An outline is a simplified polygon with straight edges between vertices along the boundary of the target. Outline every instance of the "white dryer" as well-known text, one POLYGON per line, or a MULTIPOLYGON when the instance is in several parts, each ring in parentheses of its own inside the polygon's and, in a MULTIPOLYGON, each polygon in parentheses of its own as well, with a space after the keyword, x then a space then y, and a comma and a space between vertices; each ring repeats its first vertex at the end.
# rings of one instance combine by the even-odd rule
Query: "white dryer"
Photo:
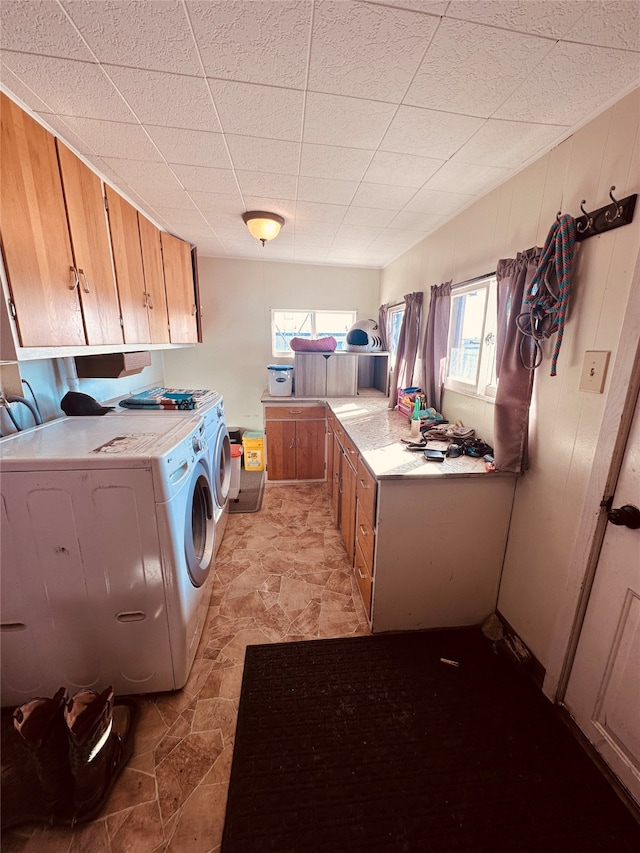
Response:
POLYGON ((155 413, 61 419, 0 440, 1 555, 2 567, 1 631, 1 705, 17 705, 34 696, 51 695, 62 685, 71 693, 83 688, 102 690, 111 683, 120 695, 172 690, 185 685, 201 636, 210 596, 210 566, 214 551, 213 489, 209 469, 209 451, 202 418, 176 419, 155 413))
POLYGON ((209 451, 208 460, 213 493, 213 506, 215 529, 215 543, 214 550, 216 554, 222 541, 228 518, 228 504, 231 481, 231 448, 226 419, 223 396, 216 391, 195 389, 183 389, 155 387, 144 392, 110 402, 119 414, 137 415, 143 410, 120 405, 122 399, 135 400, 136 398, 147 401, 166 392, 193 394, 197 400, 197 408, 193 410, 154 410, 148 414, 185 419, 190 419, 195 414, 202 416, 209 451))

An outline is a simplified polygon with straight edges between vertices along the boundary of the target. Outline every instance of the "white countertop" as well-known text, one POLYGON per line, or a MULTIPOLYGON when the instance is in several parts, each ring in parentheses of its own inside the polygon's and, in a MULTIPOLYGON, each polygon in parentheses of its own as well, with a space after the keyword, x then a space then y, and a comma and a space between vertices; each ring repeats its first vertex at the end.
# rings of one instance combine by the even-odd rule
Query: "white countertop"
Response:
POLYGON ((395 410, 388 408, 389 398, 382 395, 332 398, 320 398, 272 396, 266 393, 262 396, 262 403, 294 406, 327 404, 338 418, 374 476, 378 479, 426 478, 437 477, 466 477, 505 476, 485 471, 485 460, 466 456, 446 458, 444 462, 428 462, 422 452, 410 451, 400 439, 410 439, 410 431, 406 418, 395 410))
POLYGON ((388 409, 389 398, 356 397, 352 398, 330 398, 325 401, 338 418, 374 476, 378 479, 394 479, 403 478, 500 476, 486 471, 484 459, 465 456, 446 458, 444 462, 428 462, 422 452, 409 451, 401 439, 410 439, 410 430, 406 418, 394 409, 388 409))

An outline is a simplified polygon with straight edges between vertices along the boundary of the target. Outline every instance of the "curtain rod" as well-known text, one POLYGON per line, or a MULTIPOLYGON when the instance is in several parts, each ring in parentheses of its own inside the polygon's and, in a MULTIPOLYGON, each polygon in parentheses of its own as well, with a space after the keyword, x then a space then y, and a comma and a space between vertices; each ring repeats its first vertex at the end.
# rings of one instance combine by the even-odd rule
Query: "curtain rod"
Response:
POLYGON ((452 288, 460 287, 475 283, 491 276, 496 276, 496 270, 493 270, 484 274, 459 282, 452 284, 452 288))

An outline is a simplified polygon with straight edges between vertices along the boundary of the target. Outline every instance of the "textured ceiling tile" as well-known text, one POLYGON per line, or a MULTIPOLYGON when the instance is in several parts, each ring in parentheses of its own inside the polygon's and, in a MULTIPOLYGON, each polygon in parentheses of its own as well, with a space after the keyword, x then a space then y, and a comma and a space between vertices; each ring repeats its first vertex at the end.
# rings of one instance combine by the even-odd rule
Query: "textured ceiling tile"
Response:
POLYGON ((298 187, 298 197, 301 201, 316 202, 339 205, 345 205, 349 204, 358 185, 356 182, 351 182, 309 177, 300 177, 298 187))
POLYGON ((537 153, 548 149, 564 130, 569 128, 556 125, 547 125, 489 119, 471 139, 451 158, 452 162, 458 162, 482 165, 490 165, 513 169, 526 162, 537 153))
POLYGON ((268 172, 246 171, 236 171, 241 190, 244 196, 263 196, 294 200, 296 196, 296 177, 291 175, 274 174, 268 172))
POLYGON ((105 69, 130 107, 141 123, 211 131, 219 131, 220 129, 204 79, 160 72, 119 67, 109 65, 105 69))
MULTIPOLYGON (((50 111, 60 114, 127 122, 132 120, 132 114, 115 87, 98 65, 78 61, 4 51, 3 62, 22 82, 24 86, 36 92, 50 111)), ((30 106, 30 98, 25 96, 26 103, 30 106)))
POLYGON ((2 1, 1 6, 2 25, 0 29, 0 46, 2 50, 11 50, 90 62, 94 59, 74 28, 57 3, 46 0, 12 0, 8 2, 2 1))
POLYGON ((268 139, 256 136, 241 136, 227 133, 226 138, 234 169, 254 170, 258 163, 268 172, 292 175, 297 175, 300 150, 300 143, 281 140, 268 139))
POLYGON ((172 169, 178 179, 187 190, 193 190, 233 195, 238 195, 237 185, 232 169, 209 168, 201 166, 182 165, 172 164, 172 169))
POLYGON ((442 160, 392 152, 378 151, 374 156, 365 175, 365 180, 370 183, 383 184, 394 184, 401 186, 419 188, 445 162, 442 160))
POLYGON ((393 219, 396 215, 397 211, 393 210, 374 208, 358 207, 353 206, 349 208, 344 217, 344 223, 359 226, 378 227, 376 226, 386 227, 393 219))
MULTIPOLYGON (((102 157, 103 161, 109 165, 124 181, 144 198, 146 191, 153 191, 159 184, 170 192, 184 193, 183 188, 168 165, 161 163, 150 163, 120 158, 102 157)), ((185 205, 186 209, 193 207, 191 203, 185 205)))
MULTIPOLYGON (((439 16, 443 15, 446 11, 449 0, 384 0, 384 5, 388 6, 401 8, 439 16)), ((369 2, 369 0, 363 0, 363 2, 369 2)), ((378 0, 372 0, 372 2, 378 2, 378 0)))
POLYGON ((395 209, 400 210, 409 200, 415 193, 415 188, 402 186, 367 183, 361 183, 357 190, 352 202, 353 206, 359 206, 371 208, 379 208, 391 210, 395 209))
POLYGON ((262 137, 293 141, 300 140, 303 92, 255 84, 239 83, 233 81, 211 80, 210 85, 225 133, 262 137))
POLYGON ((551 49, 554 43, 546 39, 450 20, 443 21, 404 99, 404 103, 450 112, 489 117, 528 75, 551 49))
POLYGON ((133 160, 144 160, 162 162, 162 156, 153 144, 141 126, 137 124, 87 119, 70 116, 65 119, 65 123, 77 137, 81 139, 85 147, 100 156, 125 158, 133 160))
POLYGON ((235 195, 227 194, 218 194, 214 192, 206 192, 193 190, 189 190, 189 194, 198 208, 207 215, 207 220, 213 222, 215 221, 226 222, 230 216, 234 222, 244 211, 243 202, 238 190, 235 195))
MULTIPOLYGON (((293 221, 295 218, 295 212, 296 204, 294 200, 256 196, 245 196, 246 210, 261 210, 274 212, 285 218, 285 221, 293 221)), ((246 230, 246 225, 242 223, 243 228, 246 230)))
POLYGON ((178 227, 189 232, 196 230, 203 232, 207 230, 208 226, 202 214, 197 209, 191 210, 183 210, 176 208, 159 205, 154 210, 168 222, 175 223, 174 227, 178 227))
POLYGON ((474 199, 472 195, 460 194, 453 192, 446 192, 424 188, 418 191, 414 197, 406 206, 405 210, 409 212, 414 212, 447 216, 459 210, 474 199))
POLYGON ((550 124, 570 125, 589 115, 605 104, 624 88, 640 82, 640 64, 627 51, 616 51, 600 47, 560 42, 553 50, 544 65, 534 71, 525 83, 498 109, 493 117, 538 122, 542 119, 550 124), (571 81, 570 91, 571 97, 559 98, 557 92, 566 86, 567 81, 571 81))
POLYGON ((481 118, 423 109, 401 105, 380 145, 381 150, 409 154, 438 159, 447 159, 471 137, 484 123, 481 118))
POLYGON ((303 137, 303 142, 351 147, 375 150, 379 143, 395 111, 395 105, 333 95, 328 95, 310 92, 307 96, 303 137))
POLYGON ((337 205, 303 201, 299 199, 296 204, 296 217, 298 221, 307 221, 338 224, 342 221, 347 210, 346 205, 337 205))
POLYGON ((12 95, 14 101, 22 101, 21 106, 26 106, 34 112, 51 112, 51 110, 27 85, 26 86, 2 60, 2 54, 0 51, 0 81, 3 85, 12 95))
POLYGON ((412 231, 417 231, 430 232, 445 222, 446 217, 433 214, 424 214, 405 210, 398 213, 394 218, 389 225, 389 229, 398 229, 412 231))
POLYGON ((368 150, 335 146, 328 146, 303 143, 300 167, 300 174, 305 176, 316 177, 334 178, 339 180, 356 181, 361 180, 374 152, 368 150))
POLYGON ((338 229, 335 236, 340 239, 350 239, 356 241, 369 243, 378 238, 382 232, 382 226, 360 226, 343 223, 338 229))
POLYGON ((387 7, 332 0, 316 0, 314 16, 309 73, 309 88, 316 91, 392 101, 400 101, 438 24, 438 18, 387 7), (346 51, 344 32, 349 32, 348 47, 346 51), (384 75, 378 72, 382 66, 385 70, 384 75))
POLYGON ((96 16, 95 3, 84 0, 63 0, 64 7, 91 49, 100 62, 138 68, 194 75, 201 73, 195 45, 182 4, 176 0, 100 0, 101 14, 96 16))
POLYGON ((508 0, 508 2, 495 2, 495 0, 451 0, 447 9, 447 17, 455 18, 478 23, 491 25, 500 28, 556 38, 561 38, 586 13, 590 12, 591 3, 584 0, 508 0))
POLYGON ((601 0, 591 4, 588 12, 567 33, 565 38, 570 41, 584 42, 596 45, 617 48, 625 47, 631 50, 640 51, 640 3, 627 0, 601 0))
POLYGON ((492 166, 481 166, 449 161, 426 183, 425 188, 438 190, 458 192, 472 194, 481 194, 507 176, 509 170, 492 166))
POLYGON ((289 0, 263 0, 259 2, 243 3, 218 0, 203 2, 188 1, 186 5, 207 76, 211 77, 303 89, 305 80, 312 5, 308 2, 293 2, 289 0))
POLYGON ((215 168, 230 168, 231 164, 227 152, 222 134, 217 133, 170 127, 158 127, 151 125, 147 125, 147 129, 153 141, 168 162, 177 164, 205 166, 215 168))

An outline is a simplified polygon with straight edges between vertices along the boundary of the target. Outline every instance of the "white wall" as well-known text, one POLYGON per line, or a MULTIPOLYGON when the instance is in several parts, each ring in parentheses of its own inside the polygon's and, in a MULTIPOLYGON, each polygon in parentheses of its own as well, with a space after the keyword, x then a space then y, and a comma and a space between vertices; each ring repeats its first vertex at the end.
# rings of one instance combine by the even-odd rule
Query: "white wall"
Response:
MULTIPOLYGON (((35 395, 43 420, 47 421, 64 416, 59 404, 61 399, 69 389, 66 379, 64 359, 43 359, 21 362, 19 366, 21 378, 29 383, 35 395)), ((158 384, 163 382, 161 351, 153 351, 151 355, 152 365, 143 369, 141 373, 119 379, 79 379, 79 391, 88 394, 101 402, 158 384)), ((25 406, 14 403, 11 410, 22 428, 30 428, 34 423, 32 416, 25 406)), ((0 407, 0 429, 6 436, 15 430, 5 411, 0 407)), ((25 385, 23 389, 23 396, 33 404, 33 399, 29 387, 25 385)))
MULTIPOLYGON (((613 364, 640 241, 640 212, 632 224, 580 243, 575 257, 569 320, 564 335, 556 377, 551 377, 548 358, 536 372, 530 433, 531 467, 518 483, 498 607, 543 665, 547 662, 558 602, 561 598, 599 430, 605 417, 604 396, 577 390, 585 350, 610 350, 613 364)), ((579 217, 582 198, 588 211, 608 203, 610 185, 616 184, 616 198, 640 192, 640 90, 635 91, 511 180, 492 192, 382 271, 381 301, 392 303, 413 290, 425 291, 425 315, 431 286, 452 278, 454 283, 495 269, 498 259, 510 257, 533 246, 541 246, 558 210, 579 217)), ((482 437, 491 435, 492 407, 448 394, 443 401, 444 414, 477 428, 482 437)), ((468 531, 473 531, 473 519, 469 519, 468 531)))
POLYGON ((196 348, 164 352, 164 379, 168 386, 213 388, 224 395, 228 426, 252 429, 263 429, 261 397, 267 386, 267 365, 276 362, 286 363, 286 359, 275 359, 271 352, 270 309, 349 309, 358 311, 358 319, 378 318, 380 271, 376 270, 199 257, 199 277, 203 319, 203 344, 196 348))

